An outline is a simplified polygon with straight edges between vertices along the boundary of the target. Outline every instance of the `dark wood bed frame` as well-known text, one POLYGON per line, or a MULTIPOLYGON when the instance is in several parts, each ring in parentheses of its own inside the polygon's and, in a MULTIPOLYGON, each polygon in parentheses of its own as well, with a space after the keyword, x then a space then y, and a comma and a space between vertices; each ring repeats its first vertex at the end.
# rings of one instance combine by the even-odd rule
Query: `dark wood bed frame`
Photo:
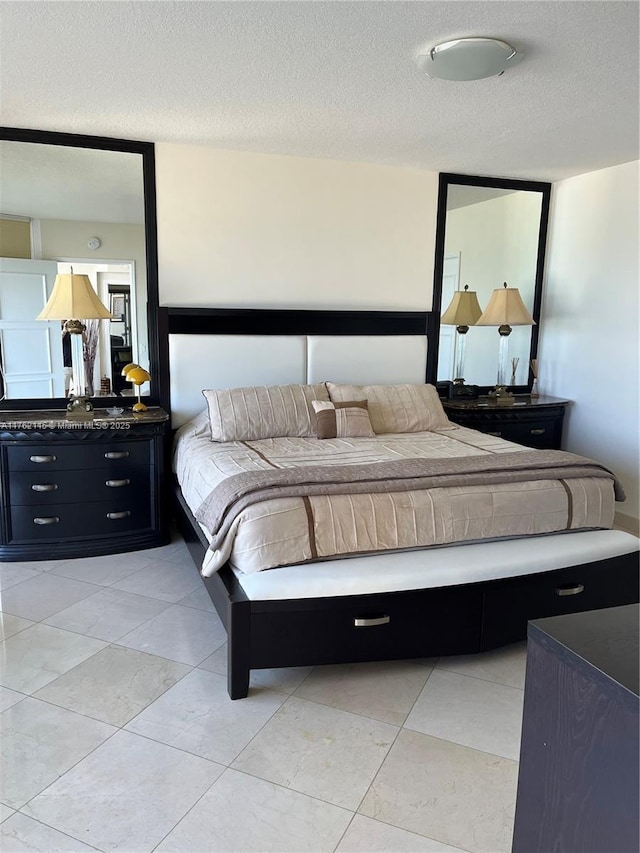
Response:
MULTIPOLYGON (((529 619, 639 602, 638 552, 552 571, 485 582, 398 592, 284 600, 250 601, 228 565, 203 581, 228 634, 228 690, 232 700, 247 697, 251 669, 415 658, 480 652, 525 639, 529 619)), ((171 334, 321 334, 372 335, 425 334, 427 315, 419 312, 354 312, 160 308, 160 336, 171 334)), ((208 544, 176 484, 174 490, 176 519, 195 562, 200 567, 208 544)), ((168 377, 168 345, 160 346, 164 369, 168 377)), ((161 382, 168 395, 169 381, 161 382)), ((169 409, 168 397, 162 403, 169 409)))

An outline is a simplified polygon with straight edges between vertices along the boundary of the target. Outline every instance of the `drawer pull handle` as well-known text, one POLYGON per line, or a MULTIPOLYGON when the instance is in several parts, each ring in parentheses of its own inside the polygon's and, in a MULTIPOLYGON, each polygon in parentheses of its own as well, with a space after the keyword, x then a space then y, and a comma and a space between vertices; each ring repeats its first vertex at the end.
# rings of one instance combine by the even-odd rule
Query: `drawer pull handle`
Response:
POLYGON ((536 428, 530 430, 530 434, 533 435, 542 435, 546 432, 546 428, 536 428))
POLYGON ((109 452, 105 452, 104 456, 106 459, 115 460, 126 458, 129 456, 129 451, 113 451, 109 452))
POLYGON ((105 486, 113 488, 122 487, 126 486, 130 484, 130 479, 125 478, 123 479, 111 479, 105 481, 105 486))
POLYGON ((368 627, 386 624, 390 623, 390 616, 386 615, 384 615, 377 617, 354 617, 354 627, 368 627))
POLYGON ((501 437, 502 433, 499 431, 491 431, 493 432, 488 432, 487 434, 492 436, 501 437))
POLYGON ((555 589, 555 593, 559 596, 567 596, 581 594, 584 590, 584 585, 580 583, 574 584, 558 587, 555 589))
POLYGON ((56 515, 51 517, 35 517, 33 520, 34 523, 40 525, 50 525, 58 523, 61 520, 56 515))
POLYGON ((107 518, 111 520, 118 520, 126 518, 132 515, 130 511, 126 510, 126 511, 115 512, 111 512, 107 513, 107 518))
POLYGON ((31 462, 38 463, 48 463, 56 461, 57 456, 53 455, 31 455, 29 458, 31 462))
POLYGON ((58 489, 58 484, 32 484, 31 489, 36 492, 49 492, 54 491, 58 489))

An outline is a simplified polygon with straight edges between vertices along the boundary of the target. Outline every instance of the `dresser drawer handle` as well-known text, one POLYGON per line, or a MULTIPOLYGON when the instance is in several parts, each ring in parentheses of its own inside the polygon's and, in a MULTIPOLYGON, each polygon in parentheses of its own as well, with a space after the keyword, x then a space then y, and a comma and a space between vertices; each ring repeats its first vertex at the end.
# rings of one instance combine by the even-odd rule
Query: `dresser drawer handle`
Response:
POLYGON ((109 452, 105 452, 104 457, 110 460, 116 460, 126 458, 129 456, 129 451, 113 451, 109 452))
POLYGON ((38 463, 48 463, 56 461, 57 457, 54 455, 31 455, 29 458, 31 462, 38 463))
POLYGON ((105 481, 105 486, 113 488, 122 487, 126 486, 130 484, 130 479, 125 478, 123 479, 111 479, 105 481))
POLYGON ((358 617, 354 618, 354 627, 368 627, 386 624, 390 623, 390 616, 386 615, 383 615, 378 617, 358 617))
POLYGON ((31 489, 36 492, 49 492, 54 491, 58 489, 58 484, 32 484, 31 489))
POLYGON ((106 517, 111 520, 118 520, 126 518, 131 515, 131 511, 125 510, 127 511, 113 512, 106 513, 106 517))
POLYGON ((54 524, 59 523, 60 519, 56 515, 51 517, 35 517, 33 520, 34 523, 40 525, 50 525, 54 524))
POLYGON ((530 430, 530 434, 533 435, 542 435, 546 432, 546 428, 535 428, 530 430))
POLYGON ((580 583, 557 587, 554 592, 559 596, 568 596, 575 595, 579 594, 583 592, 585 588, 583 584, 580 583))

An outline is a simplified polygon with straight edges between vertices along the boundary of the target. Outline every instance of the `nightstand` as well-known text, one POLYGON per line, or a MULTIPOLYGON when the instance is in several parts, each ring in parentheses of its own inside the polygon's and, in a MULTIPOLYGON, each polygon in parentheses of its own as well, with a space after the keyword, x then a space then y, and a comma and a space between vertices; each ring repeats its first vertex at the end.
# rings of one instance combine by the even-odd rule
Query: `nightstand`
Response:
POLYGON ((153 407, 137 415, 129 411, 116 418, 108 416, 106 410, 96 409, 93 421, 67 421, 63 411, 20 411, 3 413, 0 423, 0 559, 4 561, 48 560, 108 554, 158 546, 166 543, 167 537, 163 494, 165 443, 169 415, 161 409, 153 407))
POLYGON ((512 405, 496 405, 490 397, 480 397, 476 399, 446 399, 442 401, 445 412, 452 422, 527 446, 543 449, 560 449, 562 438, 562 427, 565 410, 570 401, 547 396, 533 397, 526 395, 516 395, 512 405))

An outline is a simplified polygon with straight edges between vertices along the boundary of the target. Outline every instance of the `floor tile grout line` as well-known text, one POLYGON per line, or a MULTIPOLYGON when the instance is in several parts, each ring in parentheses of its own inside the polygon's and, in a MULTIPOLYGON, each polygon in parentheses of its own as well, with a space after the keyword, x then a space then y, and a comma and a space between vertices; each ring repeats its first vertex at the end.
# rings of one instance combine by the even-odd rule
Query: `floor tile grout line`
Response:
POLYGON ((106 853, 101 848, 95 847, 95 845, 90 844, 85 840, 80 839, 72 835, 68 832, 55 827, 43 820, 34 817, 18 809, 15 813, 27 818, 69 838, 72 841, 77 841, 85 845, 91 849, 97 851, 97 853, 106 853))
MULTIPOLYGON (((116 639, 108 640, 103 640, 103 638, 93 636, 84 632, 75 630, 68 627, 62 628, 56 625, 49 625, 49 627, 53 627, 83 636, 88 637, 86 638, 101 640, 110 644, 118 643, 118 641, 132 631, 136 630, 146 624, 172 605, 168 603, 165 608, 142 622, 134 628, 126 631, 116 639)), ((49 619, 53 616, 56 616, 75 605, 70 605, 69 607, 50 615, 45 619, 49 619)), ((83 599, 75 604, 80 604, 88 599, 83 599)), ((156 599, 149 599, 151 600, 160 603, 160 600, 156 599)), ((109 587, 104 587, 101 589, 109 589, 109 587)), ((45 621, 44 620, 44 624, 50 624, 45 621)))
POLYGON ((224 769, 217 779, 215 779, 185 813, 163 837, 154 846, 150 852, 153 853, 166 839, 187 817, 225 774, 229 770, 229 766, 224 766, 224 769))
POLYGON ((434 665, 428 673, 422 688, 416 697, 402 724, 398 728, 398 730, 384 757, 359 803, 356 809, 356 814, 360 813, 359 811, 387 760, 400 734, 404 729, 405 724, 408 717, 419 698, 423 693, 434 670, 434 665))
MULTIPOLYGON (((35 799, 46 791, 75 768, 83 761, 103 746, 115 736, 121 729, 117 727, 112 727, 116 729, 110 734, 104 740, 89 751, 55 779, 27 800, 24 804, 19 807, 18 811, 20 811, 28 817, 33 817, 21 810, 25 808, 35 799)), ((31 819, 39 820, 36 817, 31 819)), ((82 839, 75 839, 80 841, 82 839)))
MULTIPOLYGON (((336 705, 328 704, 317 699, 313 699, 305 696, 297 695, 297 691, 303 686, 306 681, 313 673, 317 669, 324 665, 316 665, 314 668, 296 688, 290 696, 298 699, 315 703, 323 707, 329 708, 362 717, 377 722, 401 728, 404 724, 410 712, 407 712, 402 723, 396 723, 371 716, 362 712, 346 709, 336 705)), ((412 709, 427 683, 435 666, 429 665, 424 665, 424 669, 430 669, 424 683, 412 705, 410 710, 412 709)), ((373 663, 401 663, 405 660, 399 660, 397 661, 381 661, 373 663)), ((406 660, 411 663, 411 658, 406 660)))
MULTIPOLYGON (((121 726, 111 723, 97 717, 93 717, 88 713, 63 705, 58 704, 49 699, 35 695, 47 687, 52 686, 61 678, 71 673, 76 669, 81 666, 94 657, 112 646, 118 644, 109 644, 102 649, 80 662, 70 669, 56 677, 53 681, 47 683, 31 694, 22 694, 23 698, 5 710, 7 711, 19 704, 25 699, 32 699, 49 705, 53 707, 73 713, 95 722, 103 723, 119 730, 124 729, 125 726, 163 695, 179 683, 198 667, 187 664, 181 664, 191 668, 178 678, 173 684, 168 686, 165 690, 152 700, 139 711, 129 720, 121 726)), ((165 658, 160 658, 170 663, 181 663, 165 658)), ((135 649, 130 650, 142 654, 149 654, 135 649)), ((128 649, 130 647, 119 646, 119 648, 124 648, 128 649)), ((4 710, 0 715, 0 718, 5 712, 4 710)), ((161 657, 159 656, 150 655, 154 657, 161 657)))
POLYGON ((482 681, 488 684, 496 684, 500 687, 506 687, 512 690, 516 690, 521 693, 524 693, 524 687, 514 687, 513 684, 506 684, 502 681, 495 681, 491 678, 484 678, 480 675, 472 675, 467 672, 457 672, 451 669, 444 669, 444 667, 438 667, 438 672, 446 672, 452 675, 459 675, 465 678, 472 678, 476 681, 482 681))
POLYGON ((495 759, 511 762, 512 764, 519 765, 519 760, 511 758, 474 747, 455 741, 450 740, 446 738, 412 729, 408 727, 402 727, 406 731, 426 737, 431 738, 465 749, 471 750, 480 754, 488 756, 495 759))
POLYGON ((258 775, 247 770, 229 766, 227 770, 247 776, 274 786, 288 792, 295 793, 321 803, 350 813, 355 816, 358 812, 347 806, 336 803, 323 798, 311 793, 294 788, 258 775))

